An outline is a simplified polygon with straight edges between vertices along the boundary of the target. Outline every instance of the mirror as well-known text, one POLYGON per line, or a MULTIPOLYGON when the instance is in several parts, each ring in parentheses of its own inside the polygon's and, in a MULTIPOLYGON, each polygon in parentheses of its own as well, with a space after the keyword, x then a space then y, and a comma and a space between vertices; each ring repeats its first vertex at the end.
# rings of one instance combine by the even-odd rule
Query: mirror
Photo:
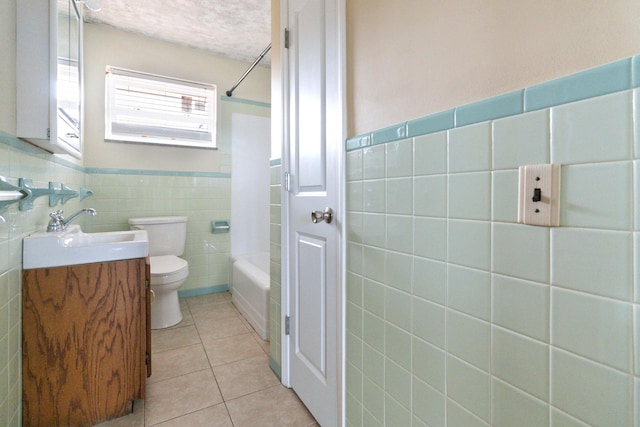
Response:
POLYGON ((57 80, 57 133, 58 143, 69 146, 79 152, 81 151, 80 124, 81 117, 80 60, 81 45, 80 32, 80 16, 75 0, 58 0, 58 35, 57 80))

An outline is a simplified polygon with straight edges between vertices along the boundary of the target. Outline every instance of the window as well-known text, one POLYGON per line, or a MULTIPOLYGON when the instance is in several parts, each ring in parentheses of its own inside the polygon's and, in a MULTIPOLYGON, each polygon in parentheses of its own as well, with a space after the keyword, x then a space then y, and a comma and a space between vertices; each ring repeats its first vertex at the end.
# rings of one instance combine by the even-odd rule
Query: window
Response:
POLYGON ((112 67, 107 67, 106 76, 106 117, 105 140, 206 148, 216 148, 216 119, 215 102, 217 98, 215 85, 206 84, 181 80, 112 67))

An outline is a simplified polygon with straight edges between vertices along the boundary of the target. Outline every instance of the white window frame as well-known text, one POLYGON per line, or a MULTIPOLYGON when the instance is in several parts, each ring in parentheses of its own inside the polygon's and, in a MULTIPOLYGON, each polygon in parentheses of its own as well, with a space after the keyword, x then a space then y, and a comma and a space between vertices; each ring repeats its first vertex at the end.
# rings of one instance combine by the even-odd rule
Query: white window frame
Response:
POLYGON ((107 66, 106 73, 105 140, 112 142, 126 142, 215 149, 216 143, 217 89, 216 85, 189 81, 114 67, 107 66), (141 97, 128 106, 123 106, 121 101, 124 93, 121 89, 133 85, 146 91, 165 94, 160 96, 166 99, 172 98, 176 100, 176 96, 165 96, 169 93, 181 97, 180 108, 168 113, 147 110, 137 107, 135 103, 143 101, 141 97), (204 99, 205 114, 199 112, 198 105, 202 105, 204 99))

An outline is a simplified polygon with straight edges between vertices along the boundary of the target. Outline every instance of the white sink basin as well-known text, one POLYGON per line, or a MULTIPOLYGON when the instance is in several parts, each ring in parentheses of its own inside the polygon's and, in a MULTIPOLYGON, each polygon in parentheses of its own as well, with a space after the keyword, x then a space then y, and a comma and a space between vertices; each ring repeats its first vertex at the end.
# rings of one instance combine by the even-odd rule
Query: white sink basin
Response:
POLYGON ((23 268, 28 269, 52 267, 129 259, 145 257, 148 255, 148 240, 147 231, 139 230, 93 233, 83 233, 79 225, 70 225, 64 232, 38 232, 23 238, 23 268))

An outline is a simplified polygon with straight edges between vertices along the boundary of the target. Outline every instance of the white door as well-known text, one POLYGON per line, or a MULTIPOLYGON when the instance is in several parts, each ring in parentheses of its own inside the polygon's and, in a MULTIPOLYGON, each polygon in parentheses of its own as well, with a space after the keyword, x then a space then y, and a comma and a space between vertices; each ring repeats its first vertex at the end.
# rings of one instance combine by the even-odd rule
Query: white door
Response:
POLYGON ((339 381, 342 347, 339 343, 341 322, 341 234, 342 216, 341 189, 344 133, 341 42, 341 23, 344 8, 337 6, 342 0, 289 0, 287 22, 289 37, 288 50, 288 139, 289 143, 288 166, 290 181, 288 196, 288 259, 290 332, 288 346, 290 384, 322 427, 338 426, 339 422, 339 381), (331 212, 331 220, 323 213, 327 207, 331 212), (312 213, 317 211, 316 222, 312 221, 312 213))

